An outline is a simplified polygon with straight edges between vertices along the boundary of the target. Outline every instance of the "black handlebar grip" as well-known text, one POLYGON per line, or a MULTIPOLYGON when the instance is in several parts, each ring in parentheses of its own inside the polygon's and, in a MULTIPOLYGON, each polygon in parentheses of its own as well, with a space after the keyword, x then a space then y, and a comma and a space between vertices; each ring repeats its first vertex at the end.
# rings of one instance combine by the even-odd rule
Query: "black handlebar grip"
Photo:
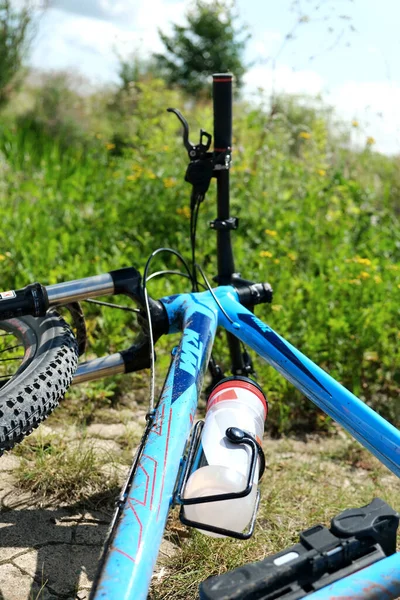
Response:
POLYGON ((223 74, 213 74, 213 99, 214 121, 214 152, 225 152, 227 148, 232 148, 232 74, 227 73, 223 74))
POLYGON ((38 283, 34 283, 16 291, 12 290, 0 293, 0 320, 6 320, 27 315, 31 315, 37 317, 45 315, 49 305, 48 295, 45 287, 38 283))

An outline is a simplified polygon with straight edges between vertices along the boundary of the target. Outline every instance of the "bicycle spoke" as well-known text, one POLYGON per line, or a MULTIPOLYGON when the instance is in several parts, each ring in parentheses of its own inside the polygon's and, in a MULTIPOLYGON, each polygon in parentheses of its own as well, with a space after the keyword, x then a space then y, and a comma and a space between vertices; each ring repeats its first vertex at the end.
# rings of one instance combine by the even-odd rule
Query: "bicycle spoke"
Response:
POLYGON ((4 352, 13 350, 17 348, 22 347, 22 344, 16 344, 18 345, 11 346, 4 349, 0 350, 0 353, 4 353, 4 352))
POLYGON ((0 356, 3 355, 0 359, 0 387, 4 386, 12 378, 23 362, 24 354, 21 355, 21 350, 16 350, 24 347, 24 346, 14 332, 2 330, 0 336, 3 340, 0 339, 0 356), (12 336, 13 340, 4 339, 12 336))

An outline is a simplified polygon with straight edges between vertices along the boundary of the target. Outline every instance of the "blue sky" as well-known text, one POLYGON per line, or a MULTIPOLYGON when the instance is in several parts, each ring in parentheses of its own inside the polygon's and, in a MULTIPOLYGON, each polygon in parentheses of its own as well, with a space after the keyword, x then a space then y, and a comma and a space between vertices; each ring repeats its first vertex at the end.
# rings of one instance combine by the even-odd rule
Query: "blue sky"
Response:
MULTIPOLYGON (((338 116, 350 123, 354 118, 361 124, 354 136, 361 145, 368 135, 376 138, 376 148, 383 152, 400 153, 400 66, 398 58, 400 54, 400 0, 240 0, 236 1, 241 20, 247 24, 252 37, 247 47, 246 60, 252 65, 246 77, 245 92, 249 97, 261 86, 268 97, 272 90, 296 93, 321 94, 325 101, 335 107, 338 116), (298 26, 299 15, 303 17, 303 22, 298 26), (285 40, 287 33, 292 33, 292 38, 285 40)), ((135 50, 144 54, 163 49, 156 29, 168 32, 172 22, 183 23, 185 12, 190 4, 189 0, 51 0, 50 7, 42 17, 31 62, 35 66, 45 69, 76 69, 95 82, 115 81, 117 64, 115 50, 125 56, 135 50)))

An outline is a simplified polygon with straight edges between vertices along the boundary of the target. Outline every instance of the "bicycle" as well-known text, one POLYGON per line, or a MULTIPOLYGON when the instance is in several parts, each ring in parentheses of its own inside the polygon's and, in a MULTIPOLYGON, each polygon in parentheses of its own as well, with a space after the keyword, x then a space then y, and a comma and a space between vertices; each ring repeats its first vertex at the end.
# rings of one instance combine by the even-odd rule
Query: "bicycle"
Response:
MULTIPOLYGON (((14 376, 7 374, 0 393, 0 451, 9 450, 35 428, 56 406, 70 385, 106 376, 152 368, 149 410, 145 430, 125 485, 121 492, 92 593, 91 598, 140 599, 146 596, 171 503, 181 504, 181 518, 184 523, 215 533, 245 539, 250 537, 254 528, 256 506, 248 531, 236 532, 193 522, 185 516, 185 507, 194 501, 185 499, 184 490, 198 447, 200 434, 198 428, 191 434, 199 396, 205 374, 209 368, 214 385, 224 376, 210 354, 218 325, 226 330, 234 377, 246 377, 253 372, 252 363, 242 343, 253 349, 330 416, 344 427, 396 475, 400 477, 400 432, 254 315, 254 306, 273 300, 269 283, 254 283, 243 278, 235 271, 231 235, 238 225, 229 208, 229 173, 231 161, 232 119, 232 76, 226 73, 213 76, 214 102, 214 150, 210 151, 212 136, 202 129, 198 145, 190 143, 188 125, 177 109, 170 109, 179 119, 183 127, 183 141, 190 160, 185 179, 192 185, 190 230, 192 251, 191 265, 174 249, 161 248, 152 253, 145 266, 143 278, 135 268, 131 267, 84 279, 46 286, 35 283, 19 290, 0 293, 1 328, 8 334, 15 334, 26 351, 14 376), (76 366, 85 342, 84 320, 79 301, 119 293, 132 298, 139 305, 142 333, 130 349, 76 366), (196 224, 200 207, 213 177, 217 180, 217 218, 209 225, 217 232, 218 287, 213 289, 195 258, 196 224), (184 276, 192 282, 192 292, 170 296, 155 300, 149 297, 146 286, 153 257, 162 252, 173 253, 186 271, 165 271, 184 276), (173 353, 170 368, 159 401, 154 405, 154 346, 160 336, 181 331, 183 337, 173 353), (67 305, 77 329, 77 336, 54 309, 67 305), (198 280, 198 272, 202 275, 203 283, 198 280)), ((400 571, 400 553, 382 557, 372 571, 366 572, 377 585, 390 569, 400 571)), ((229 439, 234 444, 248 443, 252 448, 248 484, 251 491, 255 464, 261 456, 258 446, 250 435, 229 439)), ((237 497, 232 495, 195 498, 195 502, 210 502, 237 497)), ((400 583, 393 580, 387 598, 398 597, 400 583)), ((309 598, 327 598, 329 592, 312 588, 309 598)), ((348 584, 356 589, 356 575, 349 575, 348 584)), ((7 349, 14 360, 13 347, 7 349)))

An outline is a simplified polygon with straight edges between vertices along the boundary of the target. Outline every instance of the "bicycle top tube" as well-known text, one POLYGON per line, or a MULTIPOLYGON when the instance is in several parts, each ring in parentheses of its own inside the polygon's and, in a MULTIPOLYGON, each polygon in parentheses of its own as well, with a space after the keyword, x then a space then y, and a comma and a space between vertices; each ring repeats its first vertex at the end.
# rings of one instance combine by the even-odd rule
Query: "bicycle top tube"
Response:
MULTIPOLYGON (((400 431, 373 410, 318 366, 239 303, 239 293, 231 286, 222 286, 212 291, 188 295, 196 302, 206 302, 218 311, 218 323, 255 351, 269 363, 319 407, 340 424, 392 471, 396 475, 400 478, 400 431), (217 301, 221 304, 222 310, 217 306, 217 301)), ((173 330, 178 325, 185 302, 186 294, 167 298, 161 300, 166 309, 173 330)))

